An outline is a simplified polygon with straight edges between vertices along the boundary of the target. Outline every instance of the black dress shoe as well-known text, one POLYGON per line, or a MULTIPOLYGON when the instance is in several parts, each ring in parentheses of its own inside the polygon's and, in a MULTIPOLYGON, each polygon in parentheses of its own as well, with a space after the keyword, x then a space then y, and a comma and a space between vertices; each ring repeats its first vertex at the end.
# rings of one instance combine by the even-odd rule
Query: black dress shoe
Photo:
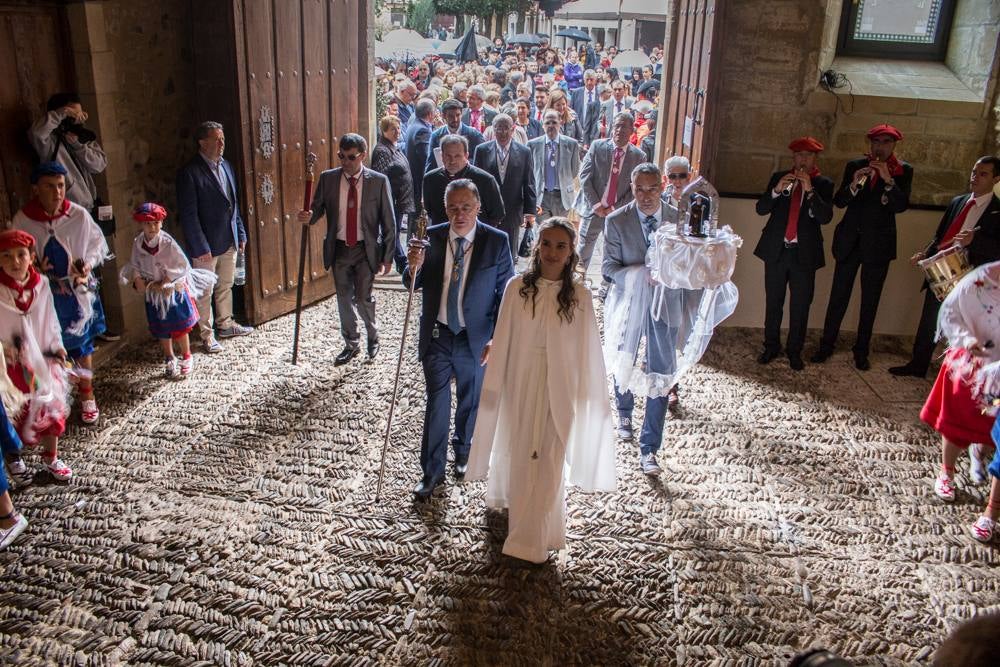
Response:
POLYGON ((768 364, 779 356, 781 351, 780 349, 769 348, 765 348, 761 354, 757 357, 757 363, 764 365, 768 364))
POLYGON ((339 366, 344 365, 360 354, 360 349, 347 347, 342 352, 337 355, 334 362, 334 366, 339 366))
POLYGON ((380 349, 380 344, 378 340, 373 342, 369 341, 367 345, 367 351, 368 359, 371 360, 375 358, 378 353, 380 349))
POLYGON ((823 363, 832 356, 832 351, 821 348, 820 347, 813 355, 810 359, 810 363, 823 363))
POLYGON ((854 358, 855 366, 858 370, 865 371, 869 370, 871 367, 867 354, 855 353, 854 358))
POLYGON ((926 369, 920 369, 914 366, 910 363, 900 366, 891 367, 888 369, 890 374, 899 377, 911 377, 926 378, 926 369))
POLYGON ((468 468, 469 453, 462 456, 456 455, 454 465, 454 470, 456 478, 464 478, 468 468))
POLYGON ((421 481, 414 489, 413 491, 415 499, 420 502, 425 502, 429 500, 435 488, 443 481, 443 477, 439 477, 432 479, 425 476, 421 481))
POLYGON ((789 355, 789 364, 792 370, 801 371, 806 367, 800 355, 789 355))

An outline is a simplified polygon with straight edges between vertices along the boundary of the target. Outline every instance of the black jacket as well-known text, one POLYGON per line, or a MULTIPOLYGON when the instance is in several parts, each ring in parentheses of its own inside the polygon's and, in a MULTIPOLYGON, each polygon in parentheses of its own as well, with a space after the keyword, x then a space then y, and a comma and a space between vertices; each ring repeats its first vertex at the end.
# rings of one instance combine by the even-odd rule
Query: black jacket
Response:
POLYGON ((384 137, 380 137, 376 143, 371 155, 371 168, 389 178, 394 210, 397 215, 413 213, 415 209, 413 182, 407 157, 396 145, 387 141, 384 137))
MULTIPOLYGON (((804 199, 800 208, 797 231, 799 267, 806 269, 819 269, 825 265, 824 243, 821 226, 831 222, 833 211, 832 201, 834 184, 831 179, 821 175, 811 179, 813 194, 804 199)), ((784 239, 792 197, 783 196, 773 197, 772 193, 778 182, 789 171, 783 170, 772 174, 766 189, 756 203, 757 214, 769 216, 753 254, 766 262, 777 261, 784 247, 784 239)))
POLYGON ((478 188, 481 205, 479 219, 495 227, 499 227, 505 216, 505 206, 498 185, 493 176, 470 163, 451 179, 443 167, 432 170, 425 174, 423 182, 423 202, 431 225, 448 222, 444 200, 445 190, 449 182, 461 178, 467 178, 473 181, 478 188))
POLYGON ((833 237, 832 252, 835 259, 844 261, 856 250, 860 252, 860 260, 865 263, 886 263, 896 258, 896 228, 895 215, 908 209, 913 173, 913 167, 905 162, 901 162, 903 173, 894 178, 894 187, 887 189, 881 180, 872 188, 870 182, 860 189, 856 196, 851 194, 850 187, 855 171, 869 165, 867 157, 851 161, 846 165, 841 185, 834 198, 836 207, 847 209, 843 218, 836 228, 833 237), (881 203, 884 195, 885 203, 881 203))
MULTIPOLYGON (((972 265, 976 266, 1000 260, 1000 199, 993 195, 977 224, 977 230, 967 248, 968 257, 972 265)), ((931 242, 924 251, 925 256, 930 257, 939 251, 939 243, 955 218, 965 206, 971 196, 971 192, 953 198, 946 210, 931 242)))

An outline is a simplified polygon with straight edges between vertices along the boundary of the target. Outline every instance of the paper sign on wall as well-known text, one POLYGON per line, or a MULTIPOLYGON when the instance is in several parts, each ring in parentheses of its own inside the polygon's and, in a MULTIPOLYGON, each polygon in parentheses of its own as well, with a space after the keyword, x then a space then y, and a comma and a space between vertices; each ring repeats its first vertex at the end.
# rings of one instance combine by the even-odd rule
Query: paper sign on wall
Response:
POLYGON ((683 145, 688 148, 692 147, 693 140, 694 124, 692 117, 685 117, 684 127, 682 141, 683 145))

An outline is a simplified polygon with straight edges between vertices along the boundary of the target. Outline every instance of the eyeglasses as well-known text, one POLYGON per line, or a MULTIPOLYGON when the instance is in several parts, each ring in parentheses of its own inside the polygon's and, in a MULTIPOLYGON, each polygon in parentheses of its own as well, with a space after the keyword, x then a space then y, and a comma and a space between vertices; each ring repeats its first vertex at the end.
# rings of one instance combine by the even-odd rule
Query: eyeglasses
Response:
POLYGON ((689 173, 685 172, 683 173, 672 173, 667 175, 668 180, 676 180, 685 179, 689 177, 689 173))
POLYGON ((363 153, 358 153, 350 155, 346 154, 342 152, 338 152, 338 158, 343 161, 353 161, 358 159, 362 157, 363 153))

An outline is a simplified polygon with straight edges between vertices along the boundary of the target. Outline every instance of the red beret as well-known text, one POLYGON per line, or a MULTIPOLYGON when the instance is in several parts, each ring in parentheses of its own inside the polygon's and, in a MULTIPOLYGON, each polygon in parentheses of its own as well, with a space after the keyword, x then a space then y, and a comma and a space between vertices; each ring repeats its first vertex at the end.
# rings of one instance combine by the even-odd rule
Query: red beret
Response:
POLYGON ((33 236, 23 231, 15 229, 0 232, 0 251, 8 250, 19 247, 31 248, 35 245, 33 236))
POLYGON ((792 140, 788 147, 793 152, 807 151, 816 153, 824 151, 824 145, 811 136, 805 136, 792 140))
POLYGON ((155 203, 147 202, 139 205, 134 211, 132 215, 135 222, 142 222, 163 221, 167 216, 167 212, 163 207, 155 203))
POLYGON ((881 124, 872 128, 867 132, 866 136, 869 140, 880 135, 886 135, 897 141, 904 139, 902 134, 896 127, 886 124, 881 124))

